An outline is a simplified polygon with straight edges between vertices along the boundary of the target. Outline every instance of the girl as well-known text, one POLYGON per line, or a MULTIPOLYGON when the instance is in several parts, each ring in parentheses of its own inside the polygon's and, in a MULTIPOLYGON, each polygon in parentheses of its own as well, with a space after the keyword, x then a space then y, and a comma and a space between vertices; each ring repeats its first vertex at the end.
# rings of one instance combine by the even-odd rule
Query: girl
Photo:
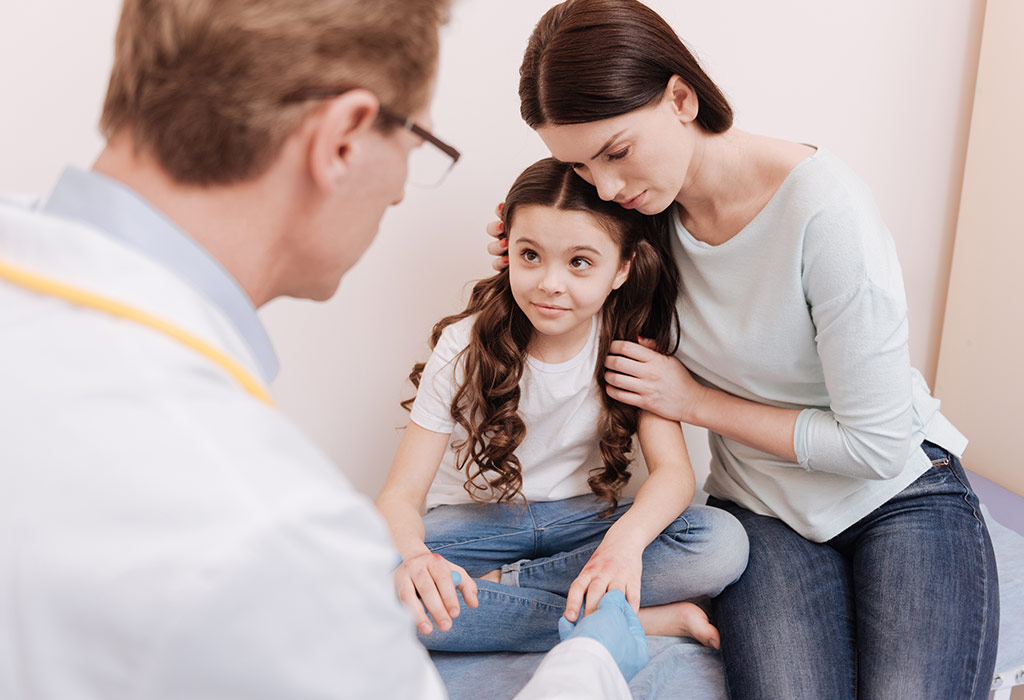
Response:
POLYGON ((733 127, 730 105, 662 18, 635 0, 571 0, 555 6, 541 19, 529 41, 521 69, 521 112, 556 157, 592 185, 601 198, 650 215, 667 212, 673 217, 672 251, 684 282, 677 304, 684 333, 674 357, 628 339, 613 342, 606 363, 609 395, 626 404, 709 429, 713 460, 706 487, 711 502, 738 516, 750 538, 750 563, 743 577, 713 602, 732 698, 986 698, 991 681, 998 633, 998 584, 989 534, 958 459, 967 441, 941 414, 921 375, 909 365, 904 289, 894 246, 866 187, 838 158, 820 148, 749 134, 733 127))
POLYGON ((458 651, 546 651, 558 642, 557 620, 563 613, 571 621, 593 610, 606 590, 621 589, 650 634, 691 636, 717 649, 718 634, 701 609, 685 600, 718 593, 741 574, 746 562, 746 540, 735 518, 718 509, 690 505, 695 485, 679 424, 619 403, 605 396, 601 367, 613 339, 646 336, 662 352, 673 347, 676 276, 667 264, 667 232, 661 220, 650 220, 603 201, 570 168, 550 158, 530 166, 513 184, 503 211, 512 262, 509 269, 477 284, 465 311, 439 321, 432 334, 433 355, 410 375, 418 389, 408 426, 377 504, 388 523, 402 560, 395 577, 399 596, 414 612, 424 643, 431 649, 458 651), (650 472, 631 506, 618 498, 629 477, 629 455, 635 431, 650 472), (466 604, 461 607, 453 578, 466 604))

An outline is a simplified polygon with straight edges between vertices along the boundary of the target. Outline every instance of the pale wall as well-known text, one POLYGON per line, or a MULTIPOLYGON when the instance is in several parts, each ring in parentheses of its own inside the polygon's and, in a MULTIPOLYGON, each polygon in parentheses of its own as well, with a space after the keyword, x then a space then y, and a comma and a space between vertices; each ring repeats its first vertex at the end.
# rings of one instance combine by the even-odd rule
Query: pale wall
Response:
MULTIPOLYGON (((686 39, 733 102, 740 128, 825 146, 850 163, 871 186, 895 238, 903 264, 911 313, 912 360, 931 379, 934 375, 963 164, 984 0, 866 0, 856 3, 742 0, 717 3, 651 1, 686 39)), ((434 113, 437 131, 466 154, 444 187, 435 191, 408 190, 406 201, 386 217, 379 240, 346 279, 334 301, 321 305, 287 300, 273 303, 263 313, 285 367, 274 389, 282 406, 368 493, 377 491, 389 463, 404 416, 396 402, 408 393, 403 380, 412 362, 425 356, 425 337, 434 319, 459 307, 466 281, 489 273, 483 226, 515 175, 527 164, 546 154, 541 143, 519 120, 516 92, 519 62, 527 35, 550 1, 460 0, 446 31, 434 113)), ((87 166, 101 144, 95 128, 105 82, 118 3, 114 0, 52 0, 39 3, 4 3, 0 8, 0 100, 0 190, 46 191, 67 161, 87 166)), ((707 463, 702 437, 691 436, 696 462, 707 463)))
POLYGON ((965 458, 966 466, 1024 496, 1024 471, 1020 467, 1016 431, 1020 429, 1024 376, 1021 363, 1024 333, 1024 278, 1020 273, 1024 252, 1024 226, 1021 222, 1020 205, 1024 187, 1024 92, 1024 48, 1018 35, 1024 24, 1024 4, 1016 0, 988 0, 955 250, 935 393, 944 401, 946 415, 973 439, 965 458))

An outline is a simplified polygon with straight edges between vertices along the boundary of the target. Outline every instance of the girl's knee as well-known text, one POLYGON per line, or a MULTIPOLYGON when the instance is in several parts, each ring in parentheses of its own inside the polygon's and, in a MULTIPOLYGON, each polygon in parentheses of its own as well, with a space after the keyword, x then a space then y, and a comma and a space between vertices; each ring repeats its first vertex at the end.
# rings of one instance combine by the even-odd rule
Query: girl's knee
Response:
MULTIPOLYGON (((749 540, 745 529, 738 519, 724 510, 708 506, 694 506, 684 514, 684 518, 692 509, 701 509, 692 515, 699 515, 701 536, 699 538, 703 564, 715 575, 711 576, 719 583, 718 591, 737 581, 747 566, 749 551, 749 540)), ((691 518, 696 521, 696 517, 691 518)))
POLYGON ((723 588, 736 582, 746 569, 749 553, 749 541, 745 530, 739 520, 726 511, 718 509, 711 509, 718 512, 713 515, 714 521, 709 548, 712 560, 716 562, 716 567, 720 575, 720 580, 723 588))
POLYGON ((747 536, 742 524, 730 514, 722 510, 703 506, 693 506, 660 536, 645 554, 644 569, 644 586, 650 594, 651 604, 680 601, 700 596, 716 596, 725 588, 738 580, 746 567, 749 550, 747 536))

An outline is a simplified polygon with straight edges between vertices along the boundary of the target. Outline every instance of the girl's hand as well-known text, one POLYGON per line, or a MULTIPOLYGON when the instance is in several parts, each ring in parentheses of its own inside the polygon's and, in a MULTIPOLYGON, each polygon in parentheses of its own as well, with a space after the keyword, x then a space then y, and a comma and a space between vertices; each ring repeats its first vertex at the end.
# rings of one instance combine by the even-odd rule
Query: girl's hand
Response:
MULTIPOLYGON (((487 223, 486 227, 487 233, 496 239, 488 244, 487 251, 490 255, 494 256, 491 262, 493 269, 500 271, 508 267, 508 245, 507 234, 502 221, 498 220, 487 223)), ((499 203, 495 211, 497 216, 500 217, 504 203, 499 203)))
POLYGON ((565 616, 570 622, 576 621, 585 595, 586 599, 585 615, 596 610, 601 599, 607 591, 615 589, 624 592, 627 601, 635 612, 639 610, 640 598, 643 548, 638 549, 630 547, 608 545, 603 542, 594 553, 570 587, 568 592, 565 616))
POLYGON ((689 372, 675 357, 662 354, 651 348, 650 342, 641 339, 641 344, 618 340, 611 343, 605 366, 609 371, 605 373, 608 394, 614 399, 656 414, 673 421, 692 423, 697 407, 707 395, 708 388, 698 383, 689 372))
POLYGON ((458 617, 460 610, 456 589, 461 591, 466 604, 473 608, 478 606, 476 584, 463 568, 453 564, 437 554, 428 551, 403 561, 395 572, 395 583, 399 599, 414 615, 419 632, 428 636, 433 630, 428 611, 441 631, 448 631, 452 626, 452 618, 458 617), (458 587, 453 583, 452 572, 456 572, 462 577, 458 587))

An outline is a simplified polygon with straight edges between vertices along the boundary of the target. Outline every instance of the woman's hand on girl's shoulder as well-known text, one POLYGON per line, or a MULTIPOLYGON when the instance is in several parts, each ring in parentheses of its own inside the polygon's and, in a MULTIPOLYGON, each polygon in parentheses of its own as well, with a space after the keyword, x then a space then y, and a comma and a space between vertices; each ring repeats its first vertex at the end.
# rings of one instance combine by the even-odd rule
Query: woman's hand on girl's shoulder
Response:
POLYGON ((649 341, 641 339, 640 343, 618 340, 611 342, 605 364, 605 377, 608 395, 618 401, 635 406, 673 421, 692 423, 698 405, 708 390, 696 381, 685 367, 674 356, 661 354, 654 349, 649 341))
POLYGON ((504 224, 500 219, 503 207, 505 203, 499 203, 496 208, 495 212, 499 219, 489 222, 486 227, 487 233, 495 239, 488 244, 487 251, 493 257, 491 263, 494 270, 501 271, 508 267, 508 245, 507 232, 505 229, 504 224))
POLYGON ((395 585, 400 600, 414 615, 420 634, 428 635, 433 631, 430 616, 442 632, 452 628, 452 620, 460 615, 460 606, 456 590, 461 591, 463 599, 470 608, 478 607, 476 584, 463 568, 451 563, 437 553, 424 552, 404 560, 395 572, 395 585))

